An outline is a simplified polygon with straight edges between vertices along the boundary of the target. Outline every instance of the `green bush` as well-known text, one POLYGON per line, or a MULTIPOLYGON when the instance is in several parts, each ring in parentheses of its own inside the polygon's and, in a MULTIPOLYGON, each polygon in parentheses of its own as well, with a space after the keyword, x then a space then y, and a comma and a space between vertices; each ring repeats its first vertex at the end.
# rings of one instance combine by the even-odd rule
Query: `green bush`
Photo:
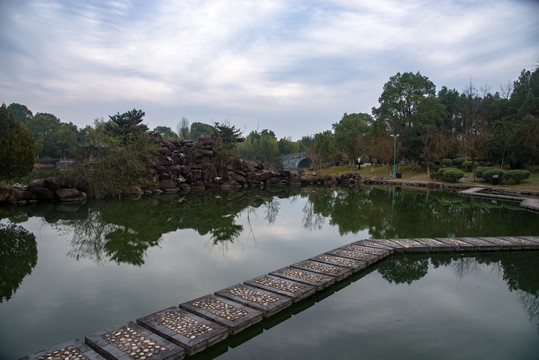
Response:
POLYGON ((477 162, 467 161, 469 160, 465 161, 460 165, 468 172, 472 171, 474 164, 476 168, 478 164, 477 162))
POLYGON ((440 168, 436 173, 432 173, 431 175, 431 179, 436 180, 441 180, 447 182, 456 182, 460 179, 465 175, 463 172, 458 169, 454 168, 440 168))
POLYGON ((530 177, 531 173, 530 171, 526 170, 509 170, 504 172, 504 180, 511 181, 517 184, 520 183, 530 177))
POLYGON ((482 178, 484 181, 492 183, 493 181, 493 177, 494 175, 498 175, 498 182, 502 182, 504 178, 504 171, 500 169, 492 168, 491 168, 484 170, 482 173, 482 178))
POLYGON ((463 163, 464 162, 468 159, 465 157, 461 157, 453 159, 453 166, 461 167, 463 163))
POLYGON ((453 166, 453 162, 452 159, 447 158, 443 158, 445 159, 442 159, 442 165, 446 167, 450 167, 453 166))
POLYGON ((491 167, 483 167, 485 166, 476 168, 475 173, 475 177, 481 179, 482 179, 483 173, 485 171, 489 169, 495 169, 491 167))

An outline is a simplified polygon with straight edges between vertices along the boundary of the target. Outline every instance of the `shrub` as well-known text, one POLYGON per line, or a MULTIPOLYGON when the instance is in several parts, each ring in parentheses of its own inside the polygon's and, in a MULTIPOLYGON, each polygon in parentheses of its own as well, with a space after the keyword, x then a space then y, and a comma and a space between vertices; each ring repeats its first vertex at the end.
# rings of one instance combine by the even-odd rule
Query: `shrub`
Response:
POLYGON ((461 157, 453 159, 453 166, 461 167, 463 162, 467 160, 466 157, 461 157))
POLYGON ((483 166, 484 167, 480 167, 476 168, 475 173, 475 177, 481 179, 482 179, 483 175, 483 172, 489 169, 495 169, 491 167, 487 167, 483 166))
POLYGON ((527 170, 510 170, 503 173, 504 180, 511 181, 512 181, 517 184, 520 183, 531 176, 531 172, 527 170))
POLYGON ((488 168, 482 172, 482 178, 484 181, 492 183, 493 181, 493 177, 494 175, 498 175, 499 182, 502 182, 504 177, 504 171, 500 169, 492 168, 488 168))
POLYGON ((445 159, 442 159, 442 165, 446 167, 450 167, 453 166, 453 162, 452 159, 447 158, 443 158, 445 159))
POLYGON ((474 165, 476 166, 479 164, 476 162, 469 161, 465 161, 460 165, 468 172, 472 171, 474 165))
POLYGON ((431 175, 431 179, 436 180, 441 180, 447 182, 456 182, 465 175, 463 172, 455 168, 440 168, 436 173, 432 173, 431 175))

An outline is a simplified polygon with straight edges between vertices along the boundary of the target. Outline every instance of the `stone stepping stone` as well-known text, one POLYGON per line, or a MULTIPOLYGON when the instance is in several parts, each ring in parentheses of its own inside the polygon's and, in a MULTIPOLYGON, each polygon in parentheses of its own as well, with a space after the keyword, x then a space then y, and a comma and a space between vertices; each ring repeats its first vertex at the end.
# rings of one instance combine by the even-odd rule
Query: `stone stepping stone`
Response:
POLYGON ((291 298, 293 302, 296 302, 310 296, 316 292, 315 287, 307 284, 289 280, 269 275, 263 275, 244 282, 245 284, 279 294, 291 298))
POLYGON ((512 237, 507 236, 503 237, 500 237, 500 239, 510 241, 514 243, 519 244, 521 245, 523 249, 538 249, 539 247, 539 240, 536 242, 525 237, 512 237))
POLYGON ((480 237, 480 239, 485 240, 492 243, 497 245, 499 247, 511 249, 521 249, 523 248, 521 244, 510 241, 511 240, 504 239, 497 237, 480 237))
POLYGON ((327 264, 322 263, 310 260, 306 260, 290 265, 290 267, 296 268, 312 272, 334 277, 336 278, 336 282, 342 280, 352 274, 352 270, 350 268, 327 264))
POLYGON ((467 242, 462 239, 452 238, 437 238, 433 239, 447 244, 451 246, 454 251, 467 250, 472 250, 477 249, 477 245, 467 242))
POLYGON ((354 259, 347 258, 331 255, 326 254, 322 254, 315 257, 308 259, 310 260, 338 266, 350 268, 353 273, 357 272, 367 267, 367 263, 363 261, 354 259))
POLYGON ((368 265, 372 264, 379 260, 381 256, 370 254, 360 252, 347 249, 343 247, 344 248, 338 248, 330 251, 325 254, 336 256, 348 258, 363 261, 368 265))
POLYGON ((183 359, 185 356, 185 351, 180 347, 164 339, 144 328, 130 321, 129 323, 100 331, 92 335, 86 336, 86 343, 94 350, 106 358, 123 360, 131 359, 138 360, 149 360, 183 359))
POLYGON ((187 355, 192 355, 205 349, 227 338, 228 336, 228 329, 217 324, 209 321, 177 307, 171 307, 138 319, 137 323, 167 340, 180 346, 185 349, 187 355))
POLYGON ((537 245, 539 245, 539 237, 533 236, 519 236, 519 238, 523 240, 528 241, 537 245))
POLYGON ((78 339, 60 344, 50 348, 21 358, 20 360, 101 360, 105 358, 95 352, 82 341, 79 339, 78 339))
POLYGON ((389 250, 393 252, 398 249, 403 248, 403 246, 396 243, 390 240, 386 239, 371 239, 367 240, 366 239, 355 242, 354 244, 379 248, 384 248, 389 250))
POLYGON ((275 276, 299 282, 313 286, 317 291, 321 290, 335 283, 336 278, 334 277, 290 267, 285 267, 268 274, 275 276))
POLYGON ((394 239, 390 240, 402 246, 403 249, 407 249, 403 251, 409 252, 412 251, 428 251, 432 248, 430 246, 423 244, 425 243, 420 242, 415 239, 410 239, 405 238, 401 239, 394 239))
POLYGON ((263 313, 232 301, 212 295, 207 295, 178 305, 183 309, 226 327, 229 331, 230 336, 236 334, 250 326, 261 321, 263 317, 263 313))
POLYGON ((374 248, 352 243, 344 246, 342 248, 349 250, 356 251, 377 256, 381 259, 391 254, 392 252, 388 250, 374 248))
POLYGON ((466 242, 474 246, 473 248, 480 250, 498 250, 500 249, 498 245, 492 242, 482 239, 474 237, 460 237, 456 239, 466 242))
POLYGON ((268 317, 288 307, 292 304, 292 299, 288 297, 269 292, 258 288, 240 284, 215 292, 215 295, 231 300, 262 312, 264 317, 268 317))

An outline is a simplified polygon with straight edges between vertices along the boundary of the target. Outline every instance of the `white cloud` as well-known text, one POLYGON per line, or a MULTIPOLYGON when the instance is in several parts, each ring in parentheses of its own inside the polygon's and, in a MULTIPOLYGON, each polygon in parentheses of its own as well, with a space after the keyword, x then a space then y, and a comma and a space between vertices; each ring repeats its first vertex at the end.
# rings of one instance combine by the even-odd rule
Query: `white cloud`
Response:
MULTIPOLYGON (((159 1, 150 3, 129 1, 74 3, 60 0, 2 4, 2 28, 0 43, 4 49, 4 62, 0 69, 2 101, 32 104, 55 104, 55 109, 73 114, 76 108, 109 108, 111 104, 132 103, 136 108, 144 104, 149 109, 169 109, 170 113, 163 118, 163 125, 174 126, 170 119, 188 115, 195 117, 194 121, 207 121, 208 113, 220 121, 232 115, 229 121, 249 122, 255 128, 253 120, 275 130, 278 136, 296 137, 329 128, 345 112, 368 112, 375 105, 384 83, 397 72, 420 71, 441 86, 460 89, 472 77, 481 83, 488 82, 496 89, 499 84, 515 79, 522 68, 532 68, 539 56, 539 26, 536 22, 539 6, 529 2, 492 1, 431 3, 419 0, 413 2, 375 1, 288 2, 284 1, 159 1), (192 114, 177 114, 183 109, 192 109, 192 114)), ((80 124, 95 116, 81 113, 73 122, 80 124)))

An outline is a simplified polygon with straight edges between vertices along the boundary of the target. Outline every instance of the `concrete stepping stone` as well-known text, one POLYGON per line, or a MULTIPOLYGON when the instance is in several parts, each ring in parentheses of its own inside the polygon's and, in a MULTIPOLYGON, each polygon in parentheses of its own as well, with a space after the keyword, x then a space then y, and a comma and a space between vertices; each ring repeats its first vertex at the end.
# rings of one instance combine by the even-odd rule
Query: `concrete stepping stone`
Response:
POLYGON ((396 250, 397 249, 403 248, 402 245, 397 244, 394 242, 390 240, 386 239, 372 239, 368 240, 364 239, 353 243, 364 246, 366 246, 380 248, 385 248, 391 250, 392 252, 396 250))
POLYGON ((215 295, 226 298, 254 309, 262 312, 264 317, 268 317, 278 312, 292 304, 292 299, 288 297, 246 285, 240 284, 215 292, 215 295))
POLYGON ((307 284, 312 286, 318 291, 327 287, 331 285, 336 281, 335 277, 320 274, 291 267, 284 267, 273 272, 269 273, 271 275, 307 284))
POLYGON ((100 331, 92 335, 87 336, 85 341, 87 345, 107 359, 120 360, 134 359, 135 360, 154 360, 183 359, 185 356, 185 351, 180 347, 164 339, 133 322, 100 331))
POLYGON ((539 245, 539 237, 533 236, 519 236, 519 238, 536 244, 539 245))
POLYGON ((351 268, 327 264, 310 260, 306 260, 290 265, 291 267, 300 269, 329 276, 335 277, 337 282, 349 276, 352 272, 351 268))
POLYGON ((538 249, 539 247, 539 242, 535 242, 531 240, 521 237, 517 237, 503 236, 505 237, 500 237, 500 239, 510 241, 514 243, 519 244, 521 245, 523 249, 538 249))
POLYGON ((180 346, 185 349, 187 355, 192 355, 205 349, 227 338, 229 334, 228 329, 222 326, 188 312, 177 307, 171 307, 138 319, 137 323, 167 340, 180 346))
POLYGON ((19 360, 101 360, 105 358, 95 352, 82 341, 79 339, 78 339, 60 344, 45 350, 40 351, 22 358, 19 360))
POLYGON ((480 239, 482 239, 497 245, 500 248, 518 249, 522 249, 523 248, 521 244, 510 241, 511 240, 504 239, 497 237, 480 237, 480 239))
POLYGON ((245 284, 286 296, 291 298, 293 302, 296 302, 312 295, 316 291, 315 287, 307 284, 289 280, 269 275, 263 275, 244 282, 245 284))
POLYGON ((236 334, 248 327, 262 320, 263 316, 262 312, 250 308, 232 301, 212 295, 207 295, 178 305, 183 309, 226 327, 229 331, 230 336, 236 334))
POLYGON ((402 248, 406 249, 405 251, 409 252, 410 251, 428 251, 430 250, 430 246, 424 244, 424 243, 414 240, 416 239, 410 239, 404 238, 402 239, 392 239, 392 241, 402 246, 402 248))
POLYGON ((360 252, 347 249, 343 247, 344 248, 338 248, 330 251, 325 254, 336 256, 348 258, 363 261, 368 265, 372 264, 380 259, 380 256, 371 254, 368 254, 360 252))
POLYGON ((458 237, 457 239, 468 243, 474 245, 476 249, 481 250, 499 250, 499 246, 496 244, 492 242, 487 241, 483 239, 472 237, 458 237))
POLYGON ((428 248, 424 249, 427 251, 448 251, 453 250, 453 246, 447 243, 437 240, 430 238, 414 238, 413 240, 423 244, 428 248))
POLYGON ((367 267, 367 263, 359 260, 347 258, 325 254, 322 254, 315 257, 308 259, 310 260, 338 266, 350 268, 353 273, 357 272, 367 267))

